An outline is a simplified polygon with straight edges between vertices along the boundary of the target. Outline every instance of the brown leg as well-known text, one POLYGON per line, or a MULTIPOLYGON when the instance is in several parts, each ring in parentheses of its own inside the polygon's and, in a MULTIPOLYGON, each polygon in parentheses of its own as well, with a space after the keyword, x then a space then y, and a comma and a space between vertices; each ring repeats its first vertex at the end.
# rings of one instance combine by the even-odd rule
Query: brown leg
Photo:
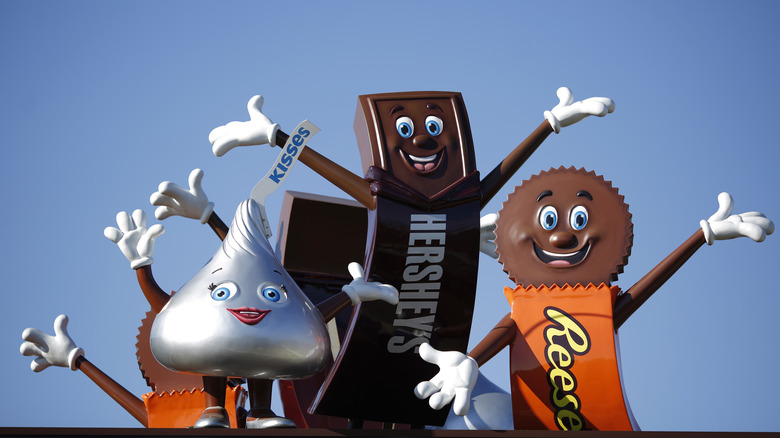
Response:
POLYGON ((294 421, 282 417, 278 417, 271 409, 272 390, 273 381, 262 379, 247 379, 247 383, 249 395, 250 407, 246 422, 248 428, 296 428, 294 421))
POLYGON ((247 379, 250 406, 249 417, 258 418, 276 416, 271 409, 272 387, 272 381, 263 379, 247 379))
POLYGON ((227 378, 223 377, 205 376, 203 378, 205 405, 205 409, 195 424, 194 428, 229 428, 230 426, 228 415, 225 406, 227 378))
POLYGON ((224 407, 225 403, 227 379, 224 377, 204 376, 203 381, 205 396, 206 408, 213 407, 224 407))

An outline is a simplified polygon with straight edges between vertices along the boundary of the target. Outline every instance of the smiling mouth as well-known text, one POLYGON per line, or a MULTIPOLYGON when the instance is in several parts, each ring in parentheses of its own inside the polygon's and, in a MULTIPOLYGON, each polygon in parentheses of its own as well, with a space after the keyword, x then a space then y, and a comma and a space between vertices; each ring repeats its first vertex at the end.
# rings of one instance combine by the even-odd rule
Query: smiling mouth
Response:
POLYGON ((260 310, 256 308, 242 307, 241 308, 231 309, 226 309, 241 322, 248 325, 254 325, 259 323, 271 310, 260 310))
POLYGON ((442 150, 432 155, 422 157, 409 154, 401 150, 402 155, 406 158, 408 163, 419 172, 426 173, 436 170, 441 162, 444 150, 442 150))
POLYGON ((587 242, 584 247, 577 251, 566 253, 555 253, 541 249, 534 242, 534 249, 537 256, 542 262, 549 266, 558 266, 563 267, 576 265, 584 260, 587 256, 591 245, 587 242))

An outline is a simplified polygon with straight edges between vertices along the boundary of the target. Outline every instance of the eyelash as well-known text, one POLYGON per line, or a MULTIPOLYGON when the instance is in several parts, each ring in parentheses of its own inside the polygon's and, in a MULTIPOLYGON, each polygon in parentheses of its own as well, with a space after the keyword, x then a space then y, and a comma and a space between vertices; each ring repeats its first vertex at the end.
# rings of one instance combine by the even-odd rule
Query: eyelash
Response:
POLYGON ((209 291, 213 291, 215 290, 217 286, 213 283, 211 283, 208 287, 209 291))

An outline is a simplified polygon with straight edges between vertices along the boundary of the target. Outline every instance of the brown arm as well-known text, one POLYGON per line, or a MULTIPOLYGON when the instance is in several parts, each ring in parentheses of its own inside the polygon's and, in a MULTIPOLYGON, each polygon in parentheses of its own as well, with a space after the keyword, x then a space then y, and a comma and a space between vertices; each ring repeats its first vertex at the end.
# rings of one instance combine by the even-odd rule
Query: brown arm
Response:
POLYGON ((499 321, 487 335, 468 355, 474 359, 480 367, 506 347, 512 343, 517 333, 516 323, 512 320, 510 312, 499 321))
POLYGON ((508 181, 542 143, 553 131, 553 129, 549 122, 545 120, 520 144, 480 182, 482 194, 481 208, 483 208, 492 198, 508 181))
POLYGON ((83 356, 76 359, 76 367, 79 369, 113 399, 145 427, 148 427, 148 415, 145 407, 143 401, 131 393, 96 367, 83 356))
POLYGON ((626 292, 618 297, 614 309, 613 325, 616 330, 646 301, 706 242, 703 231, 699 229, 679 247, 668 256, 626 292))
POLYGON ((229 229, 216 213, 217 212, 212 212, 208 220, 208 224, 221 240, 224 240, 227 235, 229 229))
POLYGON ((349 296, 346 292, 342 291, 317 304, 316 307, 320 312, 325 322, 327 322, 334 318, 340 312, 350 306, 352 302, 349 296))
MULTIPOLYGON (((308 146, 303 149, 299 158, 303 163, 342 190, 350 196, 370 210, 375 209, 375 201, 370 189, 370 183, 364 179, 358 176, 327 158, 321 155, 308 146)), ((281 130, 276 134, 276 146, 283 147, 289 136, 281 130)))
POLYGON ((159 313, 171 297, 160 288, 154 279, 152 274, 151 265, 147 265, 136 269, 137 277, 140 286, 153 311, 159 313))

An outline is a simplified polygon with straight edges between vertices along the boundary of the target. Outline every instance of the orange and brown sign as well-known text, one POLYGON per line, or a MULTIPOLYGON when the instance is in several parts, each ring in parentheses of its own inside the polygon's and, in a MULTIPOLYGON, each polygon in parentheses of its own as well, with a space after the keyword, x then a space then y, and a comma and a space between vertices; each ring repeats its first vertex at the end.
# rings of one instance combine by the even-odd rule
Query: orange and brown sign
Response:
POLYGON ((506 288, 505 293, 512 307, 512 317, 519 331, 511 347, 511 384, 515 429, 538 428, 569 430, 632 430, 632 416, 621 386, 617 349, 612 317, 612 308, 619 289, 602 285, 551 287, 506 288))

